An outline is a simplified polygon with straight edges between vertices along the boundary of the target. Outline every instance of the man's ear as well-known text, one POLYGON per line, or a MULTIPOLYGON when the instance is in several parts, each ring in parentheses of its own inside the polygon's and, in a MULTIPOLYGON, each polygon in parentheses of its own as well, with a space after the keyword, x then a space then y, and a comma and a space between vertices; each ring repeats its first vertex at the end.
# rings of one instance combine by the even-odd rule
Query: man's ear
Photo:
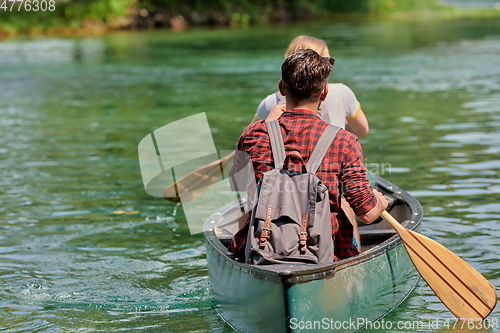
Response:
POLYGON ((324 101, 326 98, 329 90, 328 89, 328 85, 325 85, 320 95, 320 101, 324 101))
POLYGON ((282 96, 286 96, 285 93, 284 84, 281 78, 278 83, 278 87, 279 91, 282 96))

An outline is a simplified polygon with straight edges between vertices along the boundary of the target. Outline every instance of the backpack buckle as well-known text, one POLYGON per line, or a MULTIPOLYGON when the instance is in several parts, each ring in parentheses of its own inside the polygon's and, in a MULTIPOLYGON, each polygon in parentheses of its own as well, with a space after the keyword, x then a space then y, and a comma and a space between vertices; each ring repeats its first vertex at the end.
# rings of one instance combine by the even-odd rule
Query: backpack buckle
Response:
POLYGON ((263 228, 261 233, 260 240, 260 247, 265 247, 267 244, 267 240, 268 240, 270 236, 271 230, 270 228, 263 228))
POLYGON ((305 252, 307 249, 306 245, 307 241, 308 232, 307 231, 308 214, 307 213, 303 213, 301 217, 301 227, 299 237, 300 250, 301 252, 305 252))
POLYGON ((267 244, 267 240, 269 239, 271 231, 271 227, 272 211, 272 207, 267 207, 266 214, 266 216, 262 230, 260 238, 260 247, 265 247, 267 244))

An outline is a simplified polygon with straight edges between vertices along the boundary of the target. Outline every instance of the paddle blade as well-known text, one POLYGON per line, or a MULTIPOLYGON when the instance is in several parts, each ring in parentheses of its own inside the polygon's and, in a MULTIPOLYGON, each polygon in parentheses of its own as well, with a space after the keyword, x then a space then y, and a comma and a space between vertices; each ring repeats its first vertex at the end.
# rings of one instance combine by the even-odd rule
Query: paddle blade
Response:
POLYGON ((483 319, 487 317, 495 307, 497 302, 497 294, 490 282, 465 261, 440 244, 431 239, 410 230, 405 229, 398 231, 405 247, 411 259, 419 273, 443 303, 457 318, 466 318, 483 319))

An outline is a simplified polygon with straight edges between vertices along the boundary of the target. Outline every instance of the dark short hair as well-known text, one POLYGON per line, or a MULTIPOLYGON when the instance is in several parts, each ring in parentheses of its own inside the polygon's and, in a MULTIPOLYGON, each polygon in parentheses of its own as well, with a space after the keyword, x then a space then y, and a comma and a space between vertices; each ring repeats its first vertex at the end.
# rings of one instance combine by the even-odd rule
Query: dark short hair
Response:
POLYGON ((296 102, 312 102, 318 100, 323 88, 327 83, 332 69, 332 65, 329 59, 321 57, 317 52, 311 49, 303 49, 295 52, 287 57, 281 67, 282 77, 282 81, 285 89, 292 99, 296 100, 296 102))

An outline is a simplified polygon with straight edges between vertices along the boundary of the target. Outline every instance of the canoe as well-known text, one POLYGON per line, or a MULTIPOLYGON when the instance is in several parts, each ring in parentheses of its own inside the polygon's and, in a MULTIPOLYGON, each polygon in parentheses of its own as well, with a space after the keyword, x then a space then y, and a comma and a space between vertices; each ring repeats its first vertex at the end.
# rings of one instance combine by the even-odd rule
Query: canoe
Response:
MULTIPOLYGON (((361 225, 359 229, 363 252, 357 256, 327 265, 286 264, 258 266, 237 262, 230 257, 227 247, 232 236, 238 229, 244 219, 239 202, 232 202, 219 209, 209 217, 205 224, 204 232, 210 284, 217 312, 233 328, 241 332, 262 333, 331 331, 336 332, 356 332, 368 327, 376 328, 377 321, 401 303, 413 289, 419 277, 398 236, 385 220, 369 225, 361 225)), ((375 176, 378 189, 393 201, 390 212, 405 228, 419 232, 423 215, 421 204, 407 192, 380 177, 375 176)))

